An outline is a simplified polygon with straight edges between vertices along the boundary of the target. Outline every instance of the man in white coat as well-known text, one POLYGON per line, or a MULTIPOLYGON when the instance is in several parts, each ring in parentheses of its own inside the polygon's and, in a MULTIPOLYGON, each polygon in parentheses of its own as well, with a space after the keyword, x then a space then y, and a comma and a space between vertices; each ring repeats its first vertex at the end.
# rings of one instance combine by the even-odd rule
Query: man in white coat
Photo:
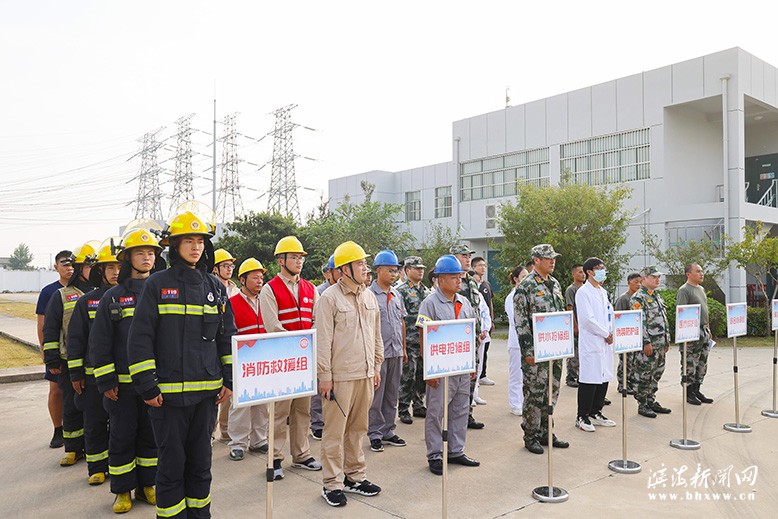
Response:
POLYGON ((605 264, 599 258, 590 258, 582 265, 588 281, 576 292, 575 298, 579 332, 579 353, 580 365, 578 395, 578 414, 575 427, 588 432, 595 432, 595 426, 614 427, 616 423, 602 415, 602 409, 609 382, 613 377, 613 366, 614 360, 612 327, 613 311, 606 291, 601 287, 606 278, 605 264))

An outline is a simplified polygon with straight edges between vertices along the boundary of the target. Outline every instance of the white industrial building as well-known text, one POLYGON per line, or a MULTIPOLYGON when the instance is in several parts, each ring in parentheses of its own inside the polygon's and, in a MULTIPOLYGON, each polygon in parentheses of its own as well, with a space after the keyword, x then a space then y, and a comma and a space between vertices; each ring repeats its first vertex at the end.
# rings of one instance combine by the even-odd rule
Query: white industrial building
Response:
MULTIPOLYGON (((479 252, 489 257, 488 240, 501 238, 494 219, 500 203, 515 195, 516 180, 557 185, 562 171, 569 170, 574 182, 603 185, 626 182, 633 191, 628 208, 635 211, 625 251, 642 253, 631 261, 633 270, 655 261, 648 250, 644 256, 640 230, 643 226, 669 243, 702 239, 719 240, 724 234, 739 239, 746 222, 761 221, 769 228, 778 222, 778 180, 775 175, 778 151, 778 69, 739 48, 735 48, 455 122, 452 126, 452 161, 395 172, 377 170, 329 180, 330 203, 336 207, 347 196, 357 204, 364 198, 359 184, 364 179, 375 185, 373 200, 405 204, 405 218, 413 234, 422 239, 432 222, 452 227, 479 252)), ((747 274, 732 267, 721 281, 730 301, 746 300, 747 274)))

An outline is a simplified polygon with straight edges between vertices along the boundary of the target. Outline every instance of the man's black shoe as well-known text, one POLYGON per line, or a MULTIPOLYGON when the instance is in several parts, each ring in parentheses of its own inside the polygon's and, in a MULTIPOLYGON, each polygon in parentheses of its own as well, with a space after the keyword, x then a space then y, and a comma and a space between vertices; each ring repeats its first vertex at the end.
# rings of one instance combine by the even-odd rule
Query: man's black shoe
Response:
POLYGON ((694 387, 695 391, 695 395, 701 403, 710 404, 711 404, 715 401, 714 400, 705 396, 705 395, 701 393, 700 388, 700 384, 696 384, 694 387))
POLYGON ((566 380, 566 385, 570 387, 575 388, 579 387, 579 385, 578 381, 572 380, 568 380, 567 382, 566 380))
POLYGON ((693 391, 691 386, 690 386, 688 387, 687 388, 687 396, 686 400, 688 404, 694 405, 698 406, 701 405, 701 402, 693 391))
POLYGON ((53 449, 62 447, 64 444, 63 431, 63 427, 61 426, 55 428, 52 438, 49 445, 53 449))
POLYGON ((448 464, 456 464, 460 465, 473 467, 480 466, 480 462, 471 458, 464 454, 455 457, 449 456, 448 459, 448 464))
POLYGON ((638 413, 643 416, 650 418, 656 418, 656 414, 648 405, 640 403, 638 409, 638 413))
POLYGON ((604 402, 603 402, 605 406, 611 405, 611 401, 607 398, 604 398, 604 402))
POLYGON ((422 418, 426 418, 426 409, 424 408, 420 408, 418 409, 414 409, 413 412, 413 417, 422 418))
POLYGON ((429 469, 432 474, 436 475, 441 476, 443 472, 443 466, 442 459, 432 459, 428 461, 429 469))
POLYGON ((533 439, 531 440, 525 440, 525 448, 530 452, 534 454, 544 454, 544 448, 537 440, 533 439))
POLYGON ((406 411, 402 412, 399 413, 399 418, 402 423, 407 424, 411 424, 413 423, 413 419, 410 414, 406 411))
MULTIPOLYGON (((569 447, 569 442, 562 440, 558 439, 554 434, 552 440, 552 445, 554 448, 565 449, 569 447)), ((539 440, 542 445, 547 445, 548 443, 547 438, 539 440)))
POLYGON ((662 405, 655 401, 650 404, 651 409, 655 412, 659 414, 669 414, 672 412, 671 409, 663 407, 662 405))
POLYGON ((485 427, 484 423, 476 421, 474 418, 471 418, 468 422, 467 428, 472 429, 482 429, 485 427))

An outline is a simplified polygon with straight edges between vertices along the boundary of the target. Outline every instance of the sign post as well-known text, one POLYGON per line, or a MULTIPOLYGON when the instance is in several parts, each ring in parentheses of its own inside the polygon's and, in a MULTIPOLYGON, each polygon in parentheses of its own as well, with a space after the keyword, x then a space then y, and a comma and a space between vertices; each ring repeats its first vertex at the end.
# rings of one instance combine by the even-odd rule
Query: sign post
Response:
POLYGON ((622 458, 617 460, 613 460, 608 463, 609 470, 619 473, 632 474, 641 472, 641 467, 639 463, 627 459, 627 431, 626 410, 627 390, 628 386, 627 379, 627 353, 642 351, 642 311, 638 310, 630 311, 616 311, 614 315, 613 338, 614 353, 622 355, 622 458))
POLYGON ((675 335, 676 344, 682 344, 682 375, 681 379, 682 389, 683 438, 669 441, 672 447, 684 450, 695 450, 700 448, 701 443, 687 438, 687 395, 688 387, 687 364, 687 343, 699 340, 700 332, 701 304, 677 306, 676 311, 675 335))
POLYGON ((459 320, 429 321, 424 323, 423 331, 423 350, 424 380, 443 378, 443 388, 442 454, 442 515, 444 519, 448 517, 447 501, 448 435, 448 378, 453 375, 470 374, 475 372, 476 364, 477 337, 474 337, 475 331, 475 319, 463 319, 459 320))
POLYGON ((553 361, 574 356, 573 329, 573 312, 560 312, 538 313, 532 315, 533 328, 534 357, 536 366, 539 362, 548 362, 548 463, 548 485, 533 488, 532 496, 539 501, 553 503, 566 501, 570 496, 565 489, 553 486, 553 461, 552 457, 553 443, 553 361))
POLYGON ((723 428, 728 431, 733 432, 746 433, 751 432, 751 426, 740 423, 739 396, 738 370, 737 359, 737 337, 746 335, 747 331, 747 307, 746 303, 735 303, 731 304, 727 304, 727 335, 733 339, 733 364, 734 384, 735 406, 735 423, 724 423, 723 428))
POLYGON ((273 489, 272 484, 274 480, 273 455, 274 443, 274 402, 313 395, 317 388, 316 359, 316 329, 309 330, 233 336, 232 341, 233 373, 233 407, 247 407, 264 404, 268 404, 268 453, 266 475, 267 484, 266 507, 266 518, 273 518, 273 489))
POLYGON ((764 410, 760 413, 764 416, 774 418, 778 418, 778 408, 776 405, 776 384, 778 375, 777 370, 778 372, 778 299, 772 299, 772 329, 774 332, 774 343, 773 366, 772 378, 773 382, 772 410, 764 410))

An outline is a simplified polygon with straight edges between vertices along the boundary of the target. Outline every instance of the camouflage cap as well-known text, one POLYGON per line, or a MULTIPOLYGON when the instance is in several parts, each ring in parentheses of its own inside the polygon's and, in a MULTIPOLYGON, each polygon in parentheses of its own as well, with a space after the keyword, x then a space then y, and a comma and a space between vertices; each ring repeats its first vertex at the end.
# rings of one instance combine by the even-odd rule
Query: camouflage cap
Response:
POLYGON ((663 275, 663 272, 659 271, 658 267, 654 265, 651 265, 644 268, 640 271, 641 276, 658 276, 663 275))
POLYGON ((413 267, 426 269, 426 267, 423 263, 422 257, 417 256, 409 256, 404 259, 404 267, 413 267))
POLYGON ((561 255, 558 253, 556 253, 552 245, 548 244, 538 244, 531 249, 531 257, 548 258, 552 259, 561 255))
POLYGON ((475 252, 470 249, 468 245, 464 244, 458 244, 450 247, 450 254, 455 255, 461 254, 466 255, 471 255, 475 252))

